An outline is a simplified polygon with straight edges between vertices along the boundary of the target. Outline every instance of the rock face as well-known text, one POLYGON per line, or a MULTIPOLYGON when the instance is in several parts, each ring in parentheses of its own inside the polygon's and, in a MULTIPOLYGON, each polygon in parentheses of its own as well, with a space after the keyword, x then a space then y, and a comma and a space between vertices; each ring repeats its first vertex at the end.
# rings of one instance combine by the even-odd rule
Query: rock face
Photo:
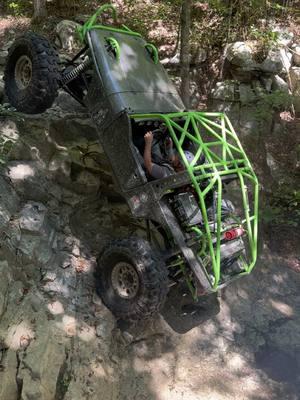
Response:
POLYGON ((254 41, 247 42, 237 42, 229 44, 227 49, 226 58, 229 63, 233 78, 239 81, 249 82, 253 79, 257 79, 258 76, 263 76, 268 77, 271 75, 276 75, 283 72, 291 66, 292 53, 285 49, 285 47, 272 47, 265 49, 259 47, 259 43, 254 41))
POLYGON ((290 71, 290 74, 293 91, 294 99, 294 104, 296 112, 300 115, 300 67, 292 67, 290 71))
MULTIPOLYGON (((3 83, 0 79, 0 104, 3 102, 4 98, 4 81, 3 83)), ((1 75, 0 78, 1 80, 1 75)))
MULTIPOLYGON (((279 169, 275 160, 279 157, 271 155, 268 150, 273 145, 267 141, 269 137, 272 143, 272 134, 276 132, 285 132, 286 128, 284 122, 280 121, 280 112, 295 110, 296 116, 299 112, 300 80, 299 67, 293 65, 297 59, 290 49, 293 41, 293 35, 283 28, 278 28, 273 30, 278 33, 277 43, 262 51, 258 42, 250 41, 233 43, 228 46, 226 54, 226 61, 227 75, 234 79, 218 82, 210 94, 210 110, 226 112, 234 122, 234 126, 239 135, 243 137, 244 144, 262 177, 263 183, 266 188, 270 188, 283 177, 278 175, 279 169), (256 153, 255 147, 260 149, 258 158, 256 153)), ((293 168, 297 170, 299 161, 297 155, 293 159, 293 168)))
POLYGON ((79 46, 79 39, 78 30, 81 26, 81 25, 73 21, 67 20, 63 20, 57 25, 55 30, 57 37, 55 42, 58 47, 62 50, 66 51, 69 53, 74 52, 79 46))
POLYGON ((226 56, 229 62, 234 65, 238 66, 242 68, 246 68, 250 70, 254 68, 256 64, 253 59, 253 51, 250 45, 244 42, 234 42, 236 43, 231 43, 228 47, 226 56))
POLYGON ((108 165, 98 142, 94 127, 89 120, 68 115, 63 119, 55 117, 55 110, 53 115, 11 119, 1 115, 0 136, 12 139, 9 149, 2 155, 6 160, 0 179, 1 196, 0 215, 0 376, 1 383, 0 400, 37 399, 44 400, 98 398, 100 391, 112 392, 110 381, 106 380, 104 371, 112 370, 115 366, 109 357, 110 337, 115 325, 114 319, 102 305, 94 290, 94 279, 95 257, 108 240, 115 235, 114 218, 120 227, 117 235, 129 235, 135 228, 131 227, 126 205, 119 200, 112 209, 108 199, 110 195, 116 198, 108 165), (85 361, 73 360, 75 352, 80 351, 83 342, 85 361), (90 383, 94 380, 94 385, 77 381, 74 374, 77 368, 78 377, 81 372, 90 383), (84 371, 84 362, 95 371, 90 379, 84 371), (123 229, 114 213, 120 215, 120 209, 123 214, 123 229), (100 353, 98 347, 100 341, 96 335, 96 328, 102 344, 100 353), (103 373, 103 380, 96 382, 103 373))
POLYGON ((298 45, 296 44, 293 48, 294 53, 293 54, 293 62, 295 66, 300 67, 300 45, 298 45))

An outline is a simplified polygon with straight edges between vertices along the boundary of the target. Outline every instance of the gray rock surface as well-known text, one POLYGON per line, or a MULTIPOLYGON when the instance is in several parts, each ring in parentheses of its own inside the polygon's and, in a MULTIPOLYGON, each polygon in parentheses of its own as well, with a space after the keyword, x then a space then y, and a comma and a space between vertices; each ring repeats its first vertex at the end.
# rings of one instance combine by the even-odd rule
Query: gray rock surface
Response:
POLYGON ((7 50, 1 50, 0 53, 0 66, 4 66, 6 61, 7 55, 8 54, 7 50))
POLYGON ((10 48, 13 42, 13 40, 8 40, 10 41, 5 41, 2 45, 0 51, 0 69, 4 67, 6 62, 7 57, 9 48, 10 48))
POLYGON ((78 48, 79 46, 79 39, 78 30, 81 26, 81 25, 73 21, 67 20, 63 20, 57 25, 55 30, 57 37, 56 41, 56 45, 63 50, 68 52, 72 52, 78 48))
POLYGON ((273 78, 272 86, 272 90, 278 90, 285 93, 289 93, 289 86, 287 82, 279 76, 277 75, 276 74, 273 78))
POLYGON ((289 29, 285 27, 275 26, 272 30, 272 31, 277 33, 278 37, 277 38, 277 44, 281 46, 289 46, 293 43, 294 37, 294 33, 289 30, 289 29))
POLYGON ((212 91, 212 97, 217 100, 226 101, 235 101, 236 99, 236 91, 238 90, 238 86, 236 82, 232 81, 228 81, 224 82, 218 82, 215 87, 212 91))
POLYGON ((4 98, 4 83, 2 79, 2 75, 0 73, 0 105, 3 102, 4 98))
MULTIPOLYGON (((198 46, 198 47, 194 48, 193 47, 191 51, 192 53, 190 59, 190 63, 192 67, 195 67, 200 65, 206 61, 207 59, 207 52, 205 49, 198 46)), ((165 66, 171 68, 176 69, 180 68, 180 54, 179 52, 174 55, 175 56, 165 58, 159 61, 165 66)))
POLYGON ((242 42, 236 42, 228 45, 227 50, 226 58, 231 64, 249 69, 251 69, 255 67, 255 63, 253 59, 253 50, 249 43, 242 42))
POLYGON ((284 66, 282 59, 281 52, 277 49, 271 49, 268 53, 265 59, 262 63, 259 64, 259 70, 264 73, 275 75, 279 73, 283 70, 284 66))
POLYGON ((18 391, 19 393, 16 377, 16 373, 18 366, 18 361, 16 352, 12 350, 6 350, 3 355, 1 360, 1 364, 3 368, 0 372, 0 379, 1 383, 0 390, 0 398, 3 399, 12 399, 10 400, 18 399, 18 391))
POLYGON ((299 115, 300 113, 300 67, 292 67, 290 70, 290 75, 292 86, 293 93, 294 97, 294 104, 295 110, 299 115))
POLYGON ((10 282, 12 278, 9 272, 9 266, 6 260, 0 262, 0 274, 1 278, 0 285, 0 319, 5 311, 7 302, 7 295, 9 287, 10 282))
POLYGON ((296 44, 293 48, 293 62, 295 66, 300 67, 300 45, 296 44))
POLYGON ((269 48, 262 48, 260 42, 254 41, 247 41, 245 42, 236 42, 228 45, 226 55, 226 59, 229 63, 232 77, 236 80, 244 82, 248 82, 259 77, 269 78, 272 75, 276 75, 288 71, 291 66, 293 54, 285 45, 282 45, 278 42, 269 48))

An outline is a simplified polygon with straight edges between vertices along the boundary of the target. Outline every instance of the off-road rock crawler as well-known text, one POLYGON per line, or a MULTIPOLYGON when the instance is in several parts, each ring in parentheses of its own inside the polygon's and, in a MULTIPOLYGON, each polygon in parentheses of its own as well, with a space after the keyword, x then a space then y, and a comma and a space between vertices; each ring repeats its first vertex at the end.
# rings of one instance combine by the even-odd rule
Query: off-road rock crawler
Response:
POLYGON ((165 299, 169 285, 185 280, 194 298, 216 291, 239 277, 250 273, 256 262, 257 246, 258 182, 250 163, 226 114, 191 111, 186 110, 173 84, 159 61, 157 49, 128 27, 112 27, 96 23, 100 14, 106 11, 112 12, 116 23, 116 13, 113 5, 104 5, 82 27, 79 33, 84 47, 63 69, 59 70, 56 52, 45 38, 29 33, 17 39, 9 52, 5 73, 5 84, 7 96, 14 107, 26 113, 41 113, 52 105, 59 87, 64 89, 88 109, 99 133, 99 139, 110 162, 119 191, 127 202, 134 217, 145 222, 147 240, 140 238, 114 240, 99 256, 97 284, 99 293, 105 303, 117 317, 135 320, 147 318, 158 312, 165 299), (143 164, 144 134, 150 130, 154 133, 156 146, 163 161, 165 138, 171 138, 184 169, 158 180, 149 179, 143 164), (194 154, 192 158, 187 157, 187 152, 194 154))

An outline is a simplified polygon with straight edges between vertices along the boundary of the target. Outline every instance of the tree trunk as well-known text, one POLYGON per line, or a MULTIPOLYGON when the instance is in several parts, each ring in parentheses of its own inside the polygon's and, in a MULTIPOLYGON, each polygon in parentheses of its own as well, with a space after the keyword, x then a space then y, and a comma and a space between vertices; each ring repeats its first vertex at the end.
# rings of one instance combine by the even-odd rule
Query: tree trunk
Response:
POLYGON ((180 51, 181 73, 181 86, 180 88, 181 96, 186 108, 188 109, 190 105, 190 39, 191 17, 191 0, 183 0, 181 14, 181 47, 180 51))
POLYGON ((68 5, 72 5, 67 3, 71 3, 70 1, 66 0, 56 0, 57 7, 60 9, 67 7, 68 5))
POLYGON ((47 16, 46 1, 47 0, 35 0, 33 1, 34 9, 34 17, 35 19, 39 19, 43 18, 47 16))

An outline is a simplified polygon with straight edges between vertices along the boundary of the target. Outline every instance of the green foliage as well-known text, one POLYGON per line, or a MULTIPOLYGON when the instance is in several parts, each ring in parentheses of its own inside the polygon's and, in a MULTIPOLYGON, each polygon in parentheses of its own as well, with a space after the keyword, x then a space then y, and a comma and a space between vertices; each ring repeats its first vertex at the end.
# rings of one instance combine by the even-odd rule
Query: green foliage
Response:
POLYGON ((276 46, 278 42, 279 36, 279 32, 272 31, 271 29, 258 29, 257 27, 253 26, 250 29, 250 38, 252 38, 256 39, 260 43, 263 48, 268 49, 269 49, 276 46))
POLYGON ((4 0, 3 2, 3 6, 6 11, 10 14, 17 17, 23 16, 28 10, 32 10, 32 6, 29 1, 21 0, 4 0))
POLYGON ((8 4, 8 8, 15 16, 19 16, 21 13, 20 8, 20 4, 19 4, 15 2, 9 2, 8 4))
POLYGON ((255 60, 259 63, 263 62, 265 58, 266 58, 268 54, 270 49, 274 49, 278 46, 279 32, 272 31, 271 29, 265 27, 260 29, 254 26, 251 26, 249 34, 249 39, 256 39, 256 50, 254 56, 255 60))
MULTIPOLYGON (((282 17, 283 12, 287 11, 287 7, 277 4, 276 1, 262 0, 209 0, 208 3, 211 9, 223 19, 223 28, 227 36, 228 41, 240 40, 240 39, 244 40, 248 38, 251 32, 253 26, 258 26, 262 20, 266 21, 272 18, 282 17)), ((269 41, 276 40, 274 33, 269 32, 260 39, 269 41)))
POLYGON ((255 119, 262 122, 267 121, 272 117, 274 111, 280 112, 288 109, 292 106, 293 98, 289 93, 280 90, 276 90, 275 92, 262 94, 256 104, 255 119))
POLYGON ((264 221, 268 223, 279 225, 284 224, 296 227, 300 225, 300 190, 295 190, 288 186, 284 185, 280 185, 278 189, 270 197, 270 203, 262 210, 261 214, 264 221))

